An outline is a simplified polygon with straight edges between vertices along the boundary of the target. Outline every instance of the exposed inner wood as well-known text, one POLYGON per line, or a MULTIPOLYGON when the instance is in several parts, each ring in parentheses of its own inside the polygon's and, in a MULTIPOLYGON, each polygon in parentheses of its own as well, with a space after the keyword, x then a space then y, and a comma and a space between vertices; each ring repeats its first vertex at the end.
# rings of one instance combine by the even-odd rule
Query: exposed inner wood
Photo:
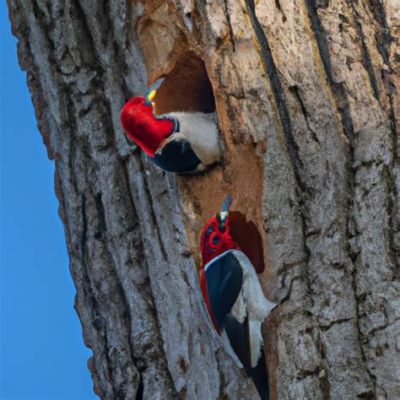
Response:
MULTIPOLYGON (((234 199, 233 209, 237 210, 234 215, 235 232, 246 252, 255 263, 256 268, 259 273, 263 273, 265 264, 261 233, 262 227, 259 207, 262 190, 262 170, 260 157, 256 155, 255 147, 247 143, 234 143, 230 137, 223 137, 224 125, 229 133, 234 130, 226 116, 219 115, 221 130, 221 143, 224 147, 224 159, 221 165, 217 165, 211 170, 199 175, 179 177, 178 181, 181 189, 186 222, 186 228, 193 257, 200 263, 199 252, 199 241, 202 228, 209 218, 217 212, 227 194, 232 194, 234 199)), ((192 51, 186 51, 180 55, 171 71, 166 76, 154 99, 155 107, 159 114, 175 111, 190 111, 215 112, 216 107, 212 87, 203 61, 192 51)), ((147 66, 155 74, 157 69, 152 65, 147 66)), ((154 59, 156 65, 159 60, 154 59)))

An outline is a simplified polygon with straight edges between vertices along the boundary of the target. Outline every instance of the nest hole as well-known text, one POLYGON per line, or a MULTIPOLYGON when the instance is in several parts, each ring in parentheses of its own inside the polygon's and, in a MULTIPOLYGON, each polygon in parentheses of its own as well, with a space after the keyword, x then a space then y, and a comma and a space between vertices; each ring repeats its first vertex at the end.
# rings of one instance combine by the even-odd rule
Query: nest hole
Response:
POLYGON ((206 113, 211 113, 216 111, 215 100, 210 80, 208 76, 204 62, 194 52, 190 51, 184 53, 176 62, 172 70, 166 75, 164 80, 157 92, 154 101, 157 113, 162 114, 175 111, 189 111, 193 112, 198 111, 206 113))
POLYGON ((250 220, 247 220, 246 216, 240 212, 236 211, 230 211, 229 216, 232 235, 242 250, 248 257, 252 263, 257 273, 260 274, 264 271, 265 267, 264 260, 264 255, 262 242, 262 238, 255 223, 250 220))

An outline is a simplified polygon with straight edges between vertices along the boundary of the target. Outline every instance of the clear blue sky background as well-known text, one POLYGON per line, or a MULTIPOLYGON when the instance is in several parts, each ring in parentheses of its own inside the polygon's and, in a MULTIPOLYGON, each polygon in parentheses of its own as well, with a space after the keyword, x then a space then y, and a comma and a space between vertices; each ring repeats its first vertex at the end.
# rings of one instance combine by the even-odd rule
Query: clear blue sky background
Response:
POLYGON ((73 308, 75 289, 70 276, 63 229, 57 213, 58 204, 54 192, 53 163, 48 160, 45 148, 37 128, 32 106, 25 80, 25 74, 18 67, 16 53, 16 41, 11 35, 6 1, 0 1, 0 40, 1 44, 0 63, 0 203, 0 260, 1 264, 0 289, 0 342, 1 346, 0 373, 0 399, 76 400, 95 399, 86 362, 91 352, 84 347, 79 320, 73 308))

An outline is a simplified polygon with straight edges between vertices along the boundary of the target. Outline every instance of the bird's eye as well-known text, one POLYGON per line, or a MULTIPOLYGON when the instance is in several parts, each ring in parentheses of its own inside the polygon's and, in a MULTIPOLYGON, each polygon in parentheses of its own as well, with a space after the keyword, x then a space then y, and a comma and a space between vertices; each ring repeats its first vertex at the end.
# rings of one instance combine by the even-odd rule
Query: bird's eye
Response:
POLYGON ((208 236, 213 232, 213 228, 211 225, 207 230, 206 232, 206 236, 208 236))
POLYGON ((214 236, 214 238, 212 240, 213 244, 218 244, 220 241, 220 236, 214 236))

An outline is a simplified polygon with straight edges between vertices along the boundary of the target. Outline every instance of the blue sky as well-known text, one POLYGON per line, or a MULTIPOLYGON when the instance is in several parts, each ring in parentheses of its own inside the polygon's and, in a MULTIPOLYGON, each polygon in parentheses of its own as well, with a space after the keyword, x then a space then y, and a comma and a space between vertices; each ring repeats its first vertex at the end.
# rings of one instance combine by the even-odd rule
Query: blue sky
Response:
POLYGON ((0 152, 0 308, 0 399, 74 400, 97 399, 92 390, 92 384, 87 366, 87 360, 91 353, 83 344, 80 322, 73 308, 75 290, 69 271, 63 227, 57 213, 58 204, 54 192, 53 163, 48 160, 45 148, 37 128, 32 105, 25 80, 25 74, 18 67, 16 53, 16 39, 12 38, 5 0, 0 5, 0 152))

